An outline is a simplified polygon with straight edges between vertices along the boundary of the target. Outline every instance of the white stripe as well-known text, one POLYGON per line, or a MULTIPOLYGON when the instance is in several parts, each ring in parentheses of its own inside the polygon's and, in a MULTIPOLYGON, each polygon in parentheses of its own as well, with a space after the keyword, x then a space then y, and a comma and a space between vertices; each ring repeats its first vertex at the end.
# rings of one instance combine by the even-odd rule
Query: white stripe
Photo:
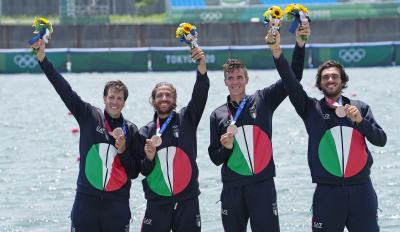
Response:
MULTIPOLYGON (((341 169, 342 173, 343 171, 342 158, 342 150, 341 135, 340 128, 341 127, 337 126, 330 129, 332 135, 336 146, 337 154, 339 161, 341 169)), ((344 173, 341 174, 345 175, 344 174, 344 173)))
POLYGON ((103 166, 102 170, 103 172, 103 179, 102 177, 103 182, 103 186, 107 185, 108 182, 111 176, 112 170, 112 165, 116 155, 117 155, 117 149, 112 145, 110 145, 108 152, 108 159, 107 156, 107 151, 109 144, 103 143, 101 143, 100 146, 99 151, 103 166), (107 174, 107 180, 106 177, 106 172, 107 174), (106 164, 106 160, 107 158, 107 162, 106 164), (107 172, 108 169, 108 174, 107 172), (105 184, 104 182, 105 179, 105 184))
POLYGON ((252 166, 253 174, 254 172, 254 144, 253 139, 254 141, 253 134, 253 125, 245 125, 244 127, 246 135, 248 149, 250 156, 252 166))
POLYGON ((171 147, 160 149, 157 153, 160 161, 161 169, 165 183, 166 183, 171 193, 172 193, 173 185, 173 160, 176 153, 176 147, 172 146, 171 147), (168 165, 169 169, 167 169, 167 163, 168 161, 168 165), (168 150, 168 158, 167 155, 167 148, 168 150), (170 179, 169 181, 168 179, 168 174, 170 179), (170 183, 171 181, 171 185, 170 187, 170 183))
POLYGON ((349 127, 342 127, 343 140, 343 144, 344 160, 345 167, 346 168, 349 155, 349 154, 351 143, 353 129, 349 127))
POLYGON ((170 180, 171 188, 171 193, 172 193, 174 188, 173 187, 173 181, 174 177, 173 172, 173 161, 176 154, 176 147, 172 146, 170 147, 168 147, 168 156, 169 168, 168 172, 170 180))
MULTIPOLYGON (((249 158, 247 150, 246 142, 243 131, 243 127, 239 127, 238 130, 237 134, 235 136, 236 139, 242 152, 243 156, 245 159, 249 168, 251 167, 249 158)), ((248 127, 251 127, 250 129, 251 133, 251 137, 252 137, 252 126, 244 126, 244 130, 246 134, 246 139, 248 139, 249 135, 249 131, 248 127)), ((252 150, 250 150, 251 154, 251 158, 252 156, 252 150)), ((253 147, 252 143, 251 145, 251 149, 253 147)), ((252 141, 252 138, 251 139, 252 141)))

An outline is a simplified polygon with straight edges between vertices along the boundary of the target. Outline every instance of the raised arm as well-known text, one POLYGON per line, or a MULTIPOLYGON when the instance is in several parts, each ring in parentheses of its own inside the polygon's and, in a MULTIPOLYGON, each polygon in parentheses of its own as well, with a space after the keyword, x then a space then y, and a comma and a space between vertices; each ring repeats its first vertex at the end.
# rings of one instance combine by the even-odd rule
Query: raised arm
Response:
POLYGON ((200 47, 197 47, 192 50, 192 56, 193 60, 197 60, 198 64, 197 70, 196 81, 193 89, 191 98, 186 109, 186 114, 191 118, 191 122, 193 122, 194 126, 197 127, 199 123, 205 107, 207 101, 209 88, 210 85, 206 67, 206 62, 205 55, 203 51, 200 47))
MULTIPOLYGON (((311 32, 310 25, 306 24, 297 28, 296 33, 296 41, 295 46, 292 57, 291 68, 294 73, 295 77, 300 81, 302 79, 304 67, 305 55, 305 41, 301 40, 300 37, 302 35, 309 37, 311 32)), ((286 97, 288 93, 287 92, 281 79, 276 82, 267 88, 262 90, 264 98, 268 100, 271 107, 275 110, 282 102, 286 97)), ((278 49, 281 53, 281 48, 276 48, 275 46, 271 46, 272 53, 277 52, 272 49, 278 49)))
POLYGON ((272 52, 276 68, 285 86, 286 91, 289 95, 290 101, 291 101, 300 117, 305 118, 307 113, 308 96, 299 81, 296 77, 293 71, 290 67, 287 61, 282 52, 280 45, 280 35, 278 31, 276 34, 276 44, 270 45, 272 52))
POLYGON ((88 113, 91 105, 83 101, 75 91, 73 91, 69 83, 65 79, 53 66, 50 61, 46 58, 45 53, 45 44, 41 39, 33 46, 39 46, 39 50, 37 54, 37 58, 39 62, 40 66, 48 79, 55 89, 58 94, 61 98, 64 103, 78 121, 79 123, 83 114, 88 113))

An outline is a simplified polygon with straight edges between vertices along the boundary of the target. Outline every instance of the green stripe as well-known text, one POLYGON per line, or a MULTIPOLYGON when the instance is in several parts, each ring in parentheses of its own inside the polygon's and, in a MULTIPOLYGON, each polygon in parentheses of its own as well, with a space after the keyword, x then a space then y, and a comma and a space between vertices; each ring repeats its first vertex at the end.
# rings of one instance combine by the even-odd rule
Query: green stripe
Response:
POLYGON ((322 139, 321 139, 318 151, 319 155, 319 158, 323 166, 327 171, 336 176, 340 177, 344 176, 343 175, 339 161, 338 157, 338 153, 336 149, 336 145, 333 137, 329 129, 328 131, 326 131, 322 139))
POLYGON ((248 176, 252 175, 252 173, 248 165, 246 160, 243 155, 247 155, 242 152, 236 138, 234 138, 234 140, 233 144, 234 148, 230 157, 227 164, 229 168, 238 173, 242 175, 248 176))
POLYGON ((99 153, 100 144, 94 144, 89 151, 86 158, 85 171, 86 176, 88 180, 94 187, 98 189, 103 190, 103 164, 101 159, 99 153))
POLYGON ((158 156, 156 156, 156 163, 154 168, 152 172, 148 175, 146 179, 149 186, 151 190, 159 195, 164 196, 172 196, 172 194, 169 189, 162 173, 160 161, 158 156))

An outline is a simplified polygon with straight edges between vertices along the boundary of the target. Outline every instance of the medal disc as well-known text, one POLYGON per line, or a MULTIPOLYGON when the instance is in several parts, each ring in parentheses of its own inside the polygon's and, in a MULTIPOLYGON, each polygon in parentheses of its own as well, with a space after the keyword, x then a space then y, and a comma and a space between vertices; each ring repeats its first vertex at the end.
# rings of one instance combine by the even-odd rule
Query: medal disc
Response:
POLYGON ((157 135, 153 135, 151 139, 152 142, 154 146, 159 147, 162 143, 162 139, 161 137, 157 135))
POLYGON ((227 129, 227 132, 230 133, 234 134, 235 135, 237 133, 238 129, 236 125, 229 125, 227 129))
POLYGON ((338 106, 335 110, 335 112, 338 117, 342 118, 346 117, 346 115, 345 108, 342 106, 338 106))
POLYGON ((118 127, 114 129, 112 133, 112 134, 114 138, 118 138, 124 135, 124 133, 121 127, 118 127))

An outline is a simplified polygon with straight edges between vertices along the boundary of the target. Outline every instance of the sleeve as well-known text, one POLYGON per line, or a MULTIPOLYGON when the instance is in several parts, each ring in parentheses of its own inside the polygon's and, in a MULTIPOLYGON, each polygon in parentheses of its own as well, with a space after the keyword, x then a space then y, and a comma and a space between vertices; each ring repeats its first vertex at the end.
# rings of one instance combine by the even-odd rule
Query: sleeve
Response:
POLYGON ((275 65, 280 76, 289 95, 290 100, 300 117, 304 119, 307 115, 307 106, 309 99, 308 95, 304 90, 298 79, 295 76, 286 59, 283 54, 277 59, 274 58, 275 65))
POLYGON ((123 165, 130 179, 135 179, 138 175, 140 172, 140 166, 141 162, 140 155, 140 138, 137 127, 133 125, 131 128, 132 133, 131 133, 129 138, 127 138, 127 141, 128 149, 124 150, 126 151, 120 155, 122 165, 123 165))
POLYGON ((193 89, 191 99, 188 104, 185 114, 187 114, 190 118, 196 128, 197 128, 204 110, 207 101, 209 88, 210 86, 209 79, 207 74, 206 72, 203 76, 198 70, 197 72, 196 81, 193 89))
POLYGON ((375 120, 371 110, 369 106, 365 105, 361 111, 363 118, 363 120, 357 125, 356 123, 356 128, 364 135, 371 144, 382 147, 386 145, 387 139, 386 133, 384 131, 378 124, 375 120))
POLYGON ((89 103, 84 102, 76 92, 72 90, 70 85, 60 73, 56 70, 54 68, 50 61, 45 57, 44 61, 39 63, 43 71, 50 82, 53 86, 60 97, 69 110, 74 116, 79 123, 84 114, 89 114, 91 107, 89 103))
MULTIPOLYGON (((270 86, 262 90, 264 99, 269 99, 269 103, 272 109, 274 110, 281 104, 288 94, 285 88, 283 81, 281 79, 276 82, 270 86)), ((299 82, 302 78, 304 68, 305 50, 305 46, 301 47, 296 44, 293 53, 292 58, 292 62, 291 67, 286 67, 288 70, 291 69, 296 77, 299 82)))
POLYGON ((146 142, 147 136, 147 127, 142 127, 139 131, 139 147, 140 167, 140 173, 141 171, 142 175, 147 176, 151 173, 155 165, 155 157, 152 161, 148 159, 144 151, 144 147, 146 142))
POLYGON ((220 139, 221 135, 218 131, 218 122, 214 114, 214 112, 210 117, 210 145, 208 148, 208 152, 211 160, 214 164, 218 166, 226 162, 230 156, 232 152, 233 149, 227 149, 220 143, 220 139))

